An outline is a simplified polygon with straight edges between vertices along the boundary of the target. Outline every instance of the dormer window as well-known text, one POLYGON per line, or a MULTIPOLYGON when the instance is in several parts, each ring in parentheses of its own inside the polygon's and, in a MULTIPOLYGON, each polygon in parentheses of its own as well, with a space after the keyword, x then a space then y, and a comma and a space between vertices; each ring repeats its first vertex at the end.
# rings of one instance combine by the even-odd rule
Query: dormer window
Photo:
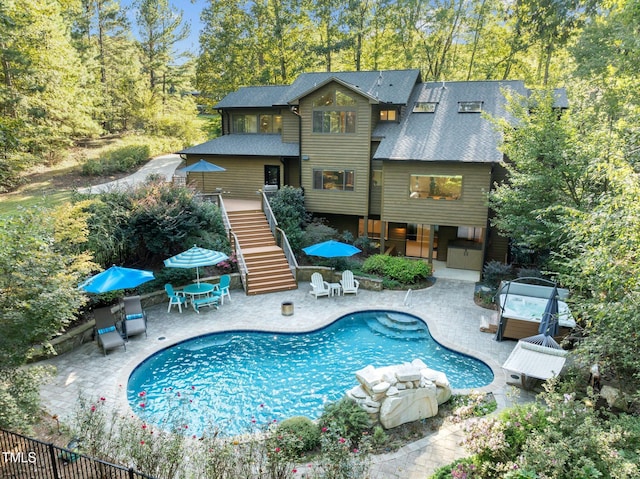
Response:
POLYGON ((380 110, 379 121, 385 122, 386 121, 394 122, 397 121, 397 110, 395 109, 382 109, 384 110, 380 110))
POLYGON ((419 101, 414 104, 413 111, 415 113, 434 113, 436 109, 437 103, 438 102, 423 102, 419 101))
POLYGON ((482 111, 482 107, 483 103, 482 101, 466 101, 458 103, 458 112, 463 113, 478 113, 482 111))

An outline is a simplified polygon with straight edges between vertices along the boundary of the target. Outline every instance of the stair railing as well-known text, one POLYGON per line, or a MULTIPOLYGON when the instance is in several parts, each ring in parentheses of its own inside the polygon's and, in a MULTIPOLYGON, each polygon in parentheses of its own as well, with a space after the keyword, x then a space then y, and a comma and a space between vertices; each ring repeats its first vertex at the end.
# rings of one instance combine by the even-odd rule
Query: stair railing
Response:
POLYGON ((403 300, 403 305, 406 307, 411 307, 412 305, 412 289, 408 289, 407 293, 405 295, 404 302, 403 300))
POLYGON ((280 228, 276 228, 278 235, 276 238, 277 244, 281 247, 289 265, 289 267, 295 280, 297 281, 297 277, 298 265, 295 255, 288 241, 288 239, 284 231, 280 228))
POLYGON ((231 227, 227 212, 224 203, 223 199, 221 195, 217 195, 217 203, 220 210, 221 215, 226 233, 229 234, 230 230, 231 232, 231 227))
POLYGON ((282 249, 286 258, 293 276, 297 280, 298 264, 285 232, 280 228, 278 228, 278 223, 272 211, 268 198, 264 191, 261 192, 262 198, 262 209, 265 214, 269 226, 278 246, 282 249))
POLYGON ((236 235, 231 229, 229 232, 231 240, 232 247, 235 253, 236 257, 237 265, 240 276, 241 282, 245 293, 248 291, 249 273, 242 251, 240 244, 236 235))
POLYGON ((276 229, 278 225, 277 221, 271 209, 270 204, 266 195, 263 190, 261 191, 262 199, 262 210, 265 215, 273 236, 276 237, 276 229))

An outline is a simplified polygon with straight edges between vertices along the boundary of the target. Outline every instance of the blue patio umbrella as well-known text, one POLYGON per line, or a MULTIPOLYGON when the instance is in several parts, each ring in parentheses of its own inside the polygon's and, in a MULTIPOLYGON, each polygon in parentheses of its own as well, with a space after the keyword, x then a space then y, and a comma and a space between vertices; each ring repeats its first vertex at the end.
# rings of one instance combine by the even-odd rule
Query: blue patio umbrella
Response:
POLYGON ((554 338, 558 333, 559 326, 558 323, 558 293, 557 286, 554 286, 551 293, 542 315, 539 327, 539 334, 534 336, 528 337, 521 340, 527 342, 555 349, 562 349, 560 345, 556 342, 554 338))
POLYGON ((198 160, 200 161, 181 169, 181 171, 188 172, 202 172, 202 186, 204 191, 204 173, 211 172, 219 172, 226 171, 226 169, 202 159, 198 160))
POLYGON ((121 267, 114 265, 108 269, 91 277, 79 284, 78 288, 90 293, 103 293, 116 290, 133 288, 154 279, 154 275, 152 271, 143 270, 121 267))
POLYGON ((326 258, 347 257, 361 252, 360 249, 352 245, 333 240, 322 242, 302 249, 306 254, 312 256, 317 256, 326 258))
POLYGON ((197 283, 200 284, 199 271, 199 267, 208 266, 212 266, 228 259, 228 257, 225 253, 204 248, 198 247, 195 244, 192 248, 179 254, 165 260, 163 264, 167 267, 182 268, 196 268, 197 276, 197 283))

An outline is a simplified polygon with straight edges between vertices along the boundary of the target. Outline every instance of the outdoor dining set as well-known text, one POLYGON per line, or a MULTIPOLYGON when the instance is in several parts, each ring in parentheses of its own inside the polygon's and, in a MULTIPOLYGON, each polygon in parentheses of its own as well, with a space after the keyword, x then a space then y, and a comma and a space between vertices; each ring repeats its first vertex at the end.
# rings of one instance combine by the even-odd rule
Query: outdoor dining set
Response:
MULTIPOLYGON (((164 261, 166 267, 187 268, 196 268, 197 281, 178 290, 168 283, 164 286, 169 299, 168 312, 175 304, 182 313, 182 307, 191 305, 198 314, 201 307, 205 306, 218 308, 218 304, 224 304, 225 296, 230 299, 230 275, 222 275, 218 284, 212 284, 200 281, 199 267, 215 265, 229 258, 224 253, 194 246, 188 250, 164 261)), ((111 306, 94 309, 96 339, 106 355, 108 350, 123 347, 126 351, 126 343, 131 336, 147 334, 147 315, 142 306, 140 296, 123 297, 120 307, 120 317, 114 314, 111 306)), ((97 294, 134 288, 156 278, 152 271, 114 266, 82 282, 78 288, 88 293, 97 294)))

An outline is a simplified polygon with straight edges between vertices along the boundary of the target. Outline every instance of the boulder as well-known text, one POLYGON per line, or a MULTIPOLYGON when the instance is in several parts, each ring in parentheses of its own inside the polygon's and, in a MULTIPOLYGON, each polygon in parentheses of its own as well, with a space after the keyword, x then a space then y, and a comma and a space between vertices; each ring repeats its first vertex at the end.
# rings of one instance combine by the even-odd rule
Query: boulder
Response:
POLYGON ((364 368, 360 370, 355 373, 357 379, 364 388, 368 391, 372 391, 372 388, 383 380, 382 375, 376 368, 371 365, 369 365, 364 368))
POLYGON ((438 405, 434 388, 422 388, 411 390, 412 394, 400 396, 387 397, 380 408, 380 422, 384 428, 389 429, 410 422, 436 415, 438 411, 438 405))

